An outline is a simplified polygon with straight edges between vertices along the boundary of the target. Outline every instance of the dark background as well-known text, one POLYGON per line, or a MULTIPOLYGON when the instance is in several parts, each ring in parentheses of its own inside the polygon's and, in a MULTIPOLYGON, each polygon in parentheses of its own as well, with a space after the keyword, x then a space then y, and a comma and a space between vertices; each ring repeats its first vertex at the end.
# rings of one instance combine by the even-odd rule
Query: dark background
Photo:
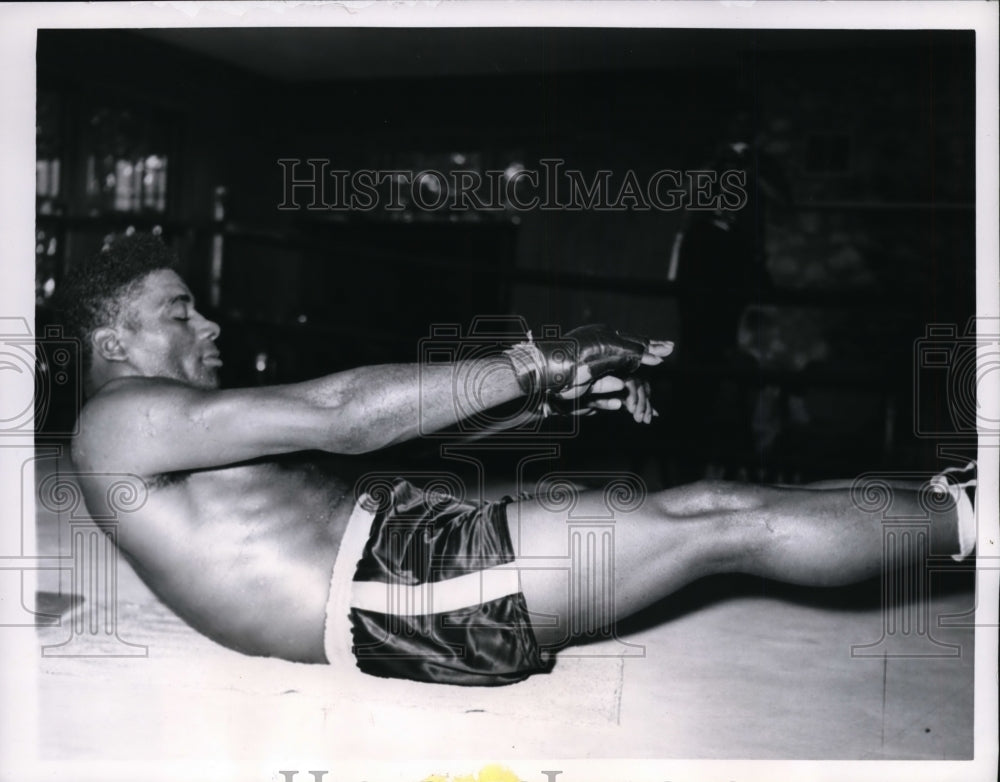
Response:
MULTIPOLYGON (((879 470, 936 470, 941 442, 969 442, 968 399, 956 400, 956 356, 970 340, 964 329, 974 309, 974 37, 963 31, 854 31, 482 29, 268 29, 40 31, 38 38, 37 326, 54 321, 50 298, 68 269, 99 250, 109 233, 129 228, 159 231, 177 250, 201 310, 221 324, 225 385, 287 382, 363 364, 420 359, 418 344, 437 323, 463 324, 480 315, 521 315, 531 327, 601 321, 678 342, 671 362, 649 374, 661 416, 652 427, 638 427, 619 415, 587 419, 573 442, 562 441, 562 465, 571 469, 631 469, 662 485, 708 476, 793 482, 879 470), (609 168, 617 184, 630 169, 644 179, 658 169, 746 170, 750 203, 737 213, 666 211, 339 212, 283 211, 281 158, 329 158, 332 169, 539 168, 541 158, 556 157, 588 175, 609 168), (935 337, 931 349, 923 342, 930 324, 950 324, 935 337), (667 273, 679 231, 677 274, 667 273)), ((66 393, 47 411, 40 437, 69 430, 77 403, 66 393)), ((401 457, 421 459, 439 446, 437 440, 402 448, 401 457)))

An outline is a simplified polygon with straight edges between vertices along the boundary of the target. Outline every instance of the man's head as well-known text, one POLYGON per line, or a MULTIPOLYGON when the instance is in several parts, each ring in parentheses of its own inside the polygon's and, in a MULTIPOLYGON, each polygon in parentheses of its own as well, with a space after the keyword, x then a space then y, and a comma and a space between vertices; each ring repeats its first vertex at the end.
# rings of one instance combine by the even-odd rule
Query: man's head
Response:
POLYGON ((85 387, 92 392, 111 379, 128 376, 166 377, 204 388, 217 388, 220 362, 214 343, 220 328, 197 313, 190 291, 172 267, 176 261, 174 254, 155 236, 139 233, 119 238, 85 265, 70 274, 59 294, 66 325, 81 342, 85 387))

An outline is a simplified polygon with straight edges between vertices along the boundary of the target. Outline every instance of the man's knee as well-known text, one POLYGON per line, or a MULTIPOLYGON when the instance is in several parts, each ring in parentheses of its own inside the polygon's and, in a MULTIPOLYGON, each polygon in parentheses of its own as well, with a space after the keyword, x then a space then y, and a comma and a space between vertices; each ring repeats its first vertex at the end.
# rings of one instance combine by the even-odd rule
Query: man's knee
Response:
POLYGON ((665 516, 688 517, 705 514, 761 509, 773 501, 778 490, 760 485, 712 479, 705 479, 685 486, 658 492, 650 498, 665 516))

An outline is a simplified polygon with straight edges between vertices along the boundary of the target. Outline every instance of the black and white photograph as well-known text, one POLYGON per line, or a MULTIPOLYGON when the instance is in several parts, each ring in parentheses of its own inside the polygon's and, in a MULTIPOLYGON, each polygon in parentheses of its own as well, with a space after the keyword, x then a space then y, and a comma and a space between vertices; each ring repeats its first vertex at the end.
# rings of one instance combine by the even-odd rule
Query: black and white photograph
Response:
POLYGON ((0 548, 0 779, 179 779, 251 782, 549 782, 788 779, 995 779, 997 774, 998 478, 1000 460, 1000 313, 998 307, 997 7, 986 3, 334 3, 8 4, 3 19, 0 228, 4 241, 0 360, 0 548))

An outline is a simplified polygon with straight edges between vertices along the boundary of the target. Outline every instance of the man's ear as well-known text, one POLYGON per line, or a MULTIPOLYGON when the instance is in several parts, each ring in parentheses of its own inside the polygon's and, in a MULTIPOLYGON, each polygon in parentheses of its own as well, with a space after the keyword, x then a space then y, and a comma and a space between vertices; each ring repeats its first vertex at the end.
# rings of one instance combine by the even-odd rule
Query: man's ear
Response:
POLYGON ((126 352, 115 329, 110 327, 98 327, 92 334, 92 340, 94 353, 108 361, 117 362, 125 361, 127 357, 126 352))

